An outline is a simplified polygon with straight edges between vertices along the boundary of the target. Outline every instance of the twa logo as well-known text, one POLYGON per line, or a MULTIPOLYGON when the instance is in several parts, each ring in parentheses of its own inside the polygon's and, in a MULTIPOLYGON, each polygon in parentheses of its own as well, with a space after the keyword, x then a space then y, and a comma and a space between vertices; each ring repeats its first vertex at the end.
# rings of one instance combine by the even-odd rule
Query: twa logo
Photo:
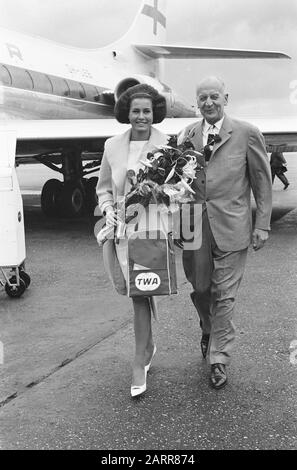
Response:
POLYGON ((157 289, 160 285, 161 284, 161 280, 158 274, 151 272, 145 272, 147 273, 142 273, 137 275, 135 279, 135 284, 136 288, 142 291, 153 291, 157 289))

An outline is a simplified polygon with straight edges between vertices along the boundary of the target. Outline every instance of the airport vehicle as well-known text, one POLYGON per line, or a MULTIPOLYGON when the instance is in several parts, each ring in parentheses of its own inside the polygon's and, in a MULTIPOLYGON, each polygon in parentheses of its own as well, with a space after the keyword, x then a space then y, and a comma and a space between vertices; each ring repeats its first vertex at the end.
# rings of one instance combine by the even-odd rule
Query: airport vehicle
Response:
MULTIPOLYGON (((38 161, 63 175, 63 181, 53 178, 46 182, 42 190, 41 203, 44 213, 50 216, 77 217, 87 210, 93 212, 96 205, 95 185, 98 179, 89 176, 98 170, 105 140, 109 137, 124 130, 125 126, 117 123, 113 116, 114 103, 123 91, 138 83, 146 83, 156 87, 166 98, 169 117, 159 125, 160 129, 171 135, 176 133, 191 121, 197 120, 196 111, 162 81, 162 70, 164 58, 262 58, 289 59, 287 55, 281 52, 206 48, 191 46, 168 45, 165 41, 166 27, 165 0, 144 0, 130 29, 121 39, 103 48, 91 50, 69 47, 46 40, 2 29, 0 31, 0 124, 8 120, 13 124, 17 134, 16 163, 20 164, 38 161)), ((268 121, 256 123, 264 134, 270 150, 281 144, 283 152, 297 147, 296 125, 292 120, 268 121)))
POLYGON ((0 272, 2 280, 0 276, 0 283, 5 289, 7 295, 13 298, 20 297, 30 285, 30 276, 26 273, 24 264, 26 255, 24 226, 23 207, 22 199, 15 168, 16 131, 8 127, 0 130, 0 147, 1 151, 0 168, 0 212, 1 216, 0 235, 0 272))

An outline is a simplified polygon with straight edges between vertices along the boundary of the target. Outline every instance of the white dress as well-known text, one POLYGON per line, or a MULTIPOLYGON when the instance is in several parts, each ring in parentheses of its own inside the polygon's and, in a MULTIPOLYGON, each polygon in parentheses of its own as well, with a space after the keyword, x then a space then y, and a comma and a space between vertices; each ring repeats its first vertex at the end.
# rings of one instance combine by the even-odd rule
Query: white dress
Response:
MULTIPOLYGON (((127 165, 127 170, 134 170, 135 174, 137 174, 140 168, 144 168, 144 165, 139 161, 143 148, 147 143, 148 141, 134 141, 130 141, 127 165)), ((127 281, 128 276, 127 267, 128 269, 127 255, 127 251, 128 245, 127 238, 121 238, 117 244, 116 242, 116 251, 119 263, 126 281, 127 281)), ((125 190, 125 194, 130 191, 131 185, 126 177, 125 190)), ((133 227, 129 224, 128 229, 133 231, 133 227)))

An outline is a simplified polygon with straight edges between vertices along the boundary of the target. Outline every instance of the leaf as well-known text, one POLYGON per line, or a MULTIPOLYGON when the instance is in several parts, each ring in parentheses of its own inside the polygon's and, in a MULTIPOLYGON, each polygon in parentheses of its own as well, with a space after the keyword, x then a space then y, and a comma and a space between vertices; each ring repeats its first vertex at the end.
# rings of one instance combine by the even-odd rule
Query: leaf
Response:
POLYGON ((184 185, 184 188, 188 190, 190 193, 195 194, 195 191, 188 185, 184 179, 180 179, 182 180, 180 181, 182 185, 183 187, 184 185))
POLYGON ((169 173, 164 183, 169 183, 167 182, 171 180, 170 179, 174 176, 176 165, 176 163, 169 173))
POLYGON ((149 160, 139 160, 140 162, 141 163, 145 166, 151 168, 152 168, 152 165, 149 160))

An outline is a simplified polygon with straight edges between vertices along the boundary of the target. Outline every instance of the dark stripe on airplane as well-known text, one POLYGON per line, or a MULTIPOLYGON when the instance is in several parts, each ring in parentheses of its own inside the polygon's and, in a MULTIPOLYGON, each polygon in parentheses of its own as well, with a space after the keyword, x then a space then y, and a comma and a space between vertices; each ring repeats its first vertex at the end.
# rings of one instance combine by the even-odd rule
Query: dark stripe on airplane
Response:
POLYGON ((4 64, 0 64, 0 82, 5 86, 55 95, 55 96, 68 97, 73 99, 91 101, 106 104, 113 106, 112 100, 108 97, 101 94, 107 89, 90 84, 39 72, 11 65, 4 64))
POLYGON ((166 27, 166 18, 158 9, 158 0, 154 0, 154 7, 153 7, 149 5, 144 5, 142 12, 142 14, 143 14, 150 17, 154 20, 154 31, 153 31, 156 36, 157 32, 157 23, 160 23, 165 29, 166 27))

